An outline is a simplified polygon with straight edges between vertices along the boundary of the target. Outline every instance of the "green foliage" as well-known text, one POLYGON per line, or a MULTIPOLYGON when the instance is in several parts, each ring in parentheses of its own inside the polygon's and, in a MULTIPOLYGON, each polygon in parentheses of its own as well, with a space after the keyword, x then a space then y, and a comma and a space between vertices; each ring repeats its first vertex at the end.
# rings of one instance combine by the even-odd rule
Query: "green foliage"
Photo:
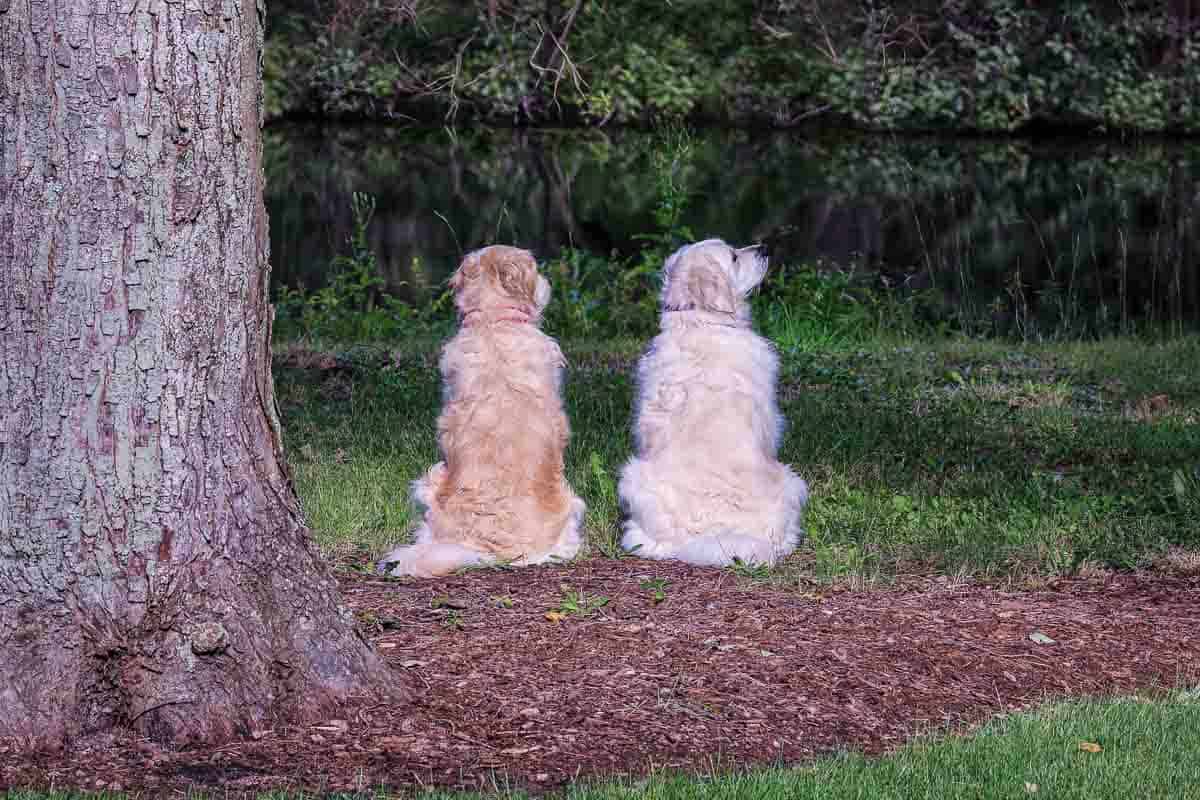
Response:
POLYGON ((563 302, 553 303, 547 310, 546 327, 553 335, 572 338, 649 336, 657 329, 659 279, 664 261, 675 249, 694 238, 692 231, 682 223, 689 192, 688 178, 692 167, 693 147, 691 135, 684 127, 668 126, 660 130, 651 144, 648 153, 657 198, 653 210, 656 230, 633 237, 647 244, 636 256, 619 265, 578 250, 571 250, 545 264, 545 271, 563 302))
POLYGON ((612 524, 619 504, 616 480, 613 473, 614 464, 606 462, 599 452, 592 450, 589 454, 587 466, 587 480, 593 487, 595 500, 588 504, 589 525, 593 530, 592 544, 601 555, 608 558, 622 558, 627 554, 621 545, 621 531, 619 526, 612 524))
POLYGON ((767 563, 753 562, 746 562, 739 558, 735 557, 732 564, 728 568, 728 570, 739 577, 754 580, 763 580, 769 577, 771 573, 771 568, 767 563))
POLYGON ((829 350, 885 336, 903 337, 941 331, 918 316, 925 297, 923 293, 888 292, 880 285, 876 276, 855 274, 854 270, 805 265, 799 268, 781 267, 770 272, 753 304, 759 329, 785 351, 829 350))
POLYGON ((276 298, 275 337, 280 340, 318 339, 348 342, 394 338, 419 332, 426 333, 440 332, 448 327, 451 298, 445 292, 424 306, 415 306, 382 291, 385 283, 368 239, 368 227, 375 210, 375 199, 357 191, 353 195, 353 232, 348 238, 349 254, 339 254, 332 259, 328 283, 314 292, 301 287, 281 287, 276 298))
POLYGON ((653 603, 657 605, 663 602, 667 599, 666 589, 670 582, 667 578, 652 578, 640 582, 639 587, 648 592, 653 603))
POLYGON ((382 0, 339 0, 321 12, 294 6, 273 6, 264 66, 268 114, 295 112, 387 118, 409 116, 438 121, 463 114, 503 122, 641 123, 686 118, 792 125, 810 118, 834 118, 873 130, 940 129, 1005 132, 1038 122, 1111 130, 1200 131, 1200 30, 1183 36, 1163 3, 1062 1, 1049 6, 1014 0, 945 0, 939 3, 812 0, 763 4, 743 0, 590 2, 518 0, 493 6, 440 1, 398 7, 382 0))
POLYGON ((562 598, 556 609, 557 613, 566 616, 588 617, 593 615, 610 602, 609 598, 602 595, 588 594, 582 589, 577 590, 565 584, 560 586, 562 593, 562 598))

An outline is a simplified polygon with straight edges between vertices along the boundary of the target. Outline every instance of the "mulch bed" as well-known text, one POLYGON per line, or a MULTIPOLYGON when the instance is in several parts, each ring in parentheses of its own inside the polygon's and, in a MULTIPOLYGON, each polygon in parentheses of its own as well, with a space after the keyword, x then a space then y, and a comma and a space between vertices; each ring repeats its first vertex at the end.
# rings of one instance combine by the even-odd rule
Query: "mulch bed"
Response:
POLYGON ((274 731, 215 750, 168 752, 126 734, 87 743, 65 755, 15 760, 0 751, 0 785, 169 790, 204 787, 236 792, 278 788, 347 789, 407 785, 550 788, 578 778, 642 774, 664 768, 692 769, 800 761, 843 747, 879 753, 929 729, 962 728, 996 714, 1067 695, 1093 695, 1200 683, 1200 577, 1135 574, 1059 581, 1042 590, 1018 592, 932 581, 919 588, 858 591, 784 591, 751 584, 727 571, 636 560, 595 559, 570 566, 481 571, 439 580, 402 583, 344 572, 343 592, 383 654, 418 686, 418 699, 409 707, 363 706, 320 725, 274 731), (589 614, 547 619, 564 601, 565 588, 609 601, 589 614), (666 599, 655 603, 648 579, 664 579, 666 599), (1029 638, 1036 632, 1054 641, 1040 644, 1029 638))

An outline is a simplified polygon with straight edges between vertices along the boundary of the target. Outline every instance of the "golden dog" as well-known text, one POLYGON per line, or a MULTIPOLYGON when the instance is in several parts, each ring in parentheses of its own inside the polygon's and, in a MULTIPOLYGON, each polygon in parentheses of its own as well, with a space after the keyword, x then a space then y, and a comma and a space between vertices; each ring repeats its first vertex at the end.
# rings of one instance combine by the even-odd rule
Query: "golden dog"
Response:
POLYGON ((527 564, 574 557, 580 546, 584 505, 565 480, 563 458, 570 431, 560 396, 564 358, 556 342, 538 329, 541 314, 550 298, 550 287, 528 251, 506 246, 492 246, 468 254, 450 281, 460 319, 460 331, 445 345, 440 362, 444 385, 443 408, 437 424, 439 445, 444 458, 412 485, 413 499, 426 511, 410 545, 398 547, 381 560, 380 569, 394 575, 430 576, 446 574, 462 566, 499 561, 527 564))

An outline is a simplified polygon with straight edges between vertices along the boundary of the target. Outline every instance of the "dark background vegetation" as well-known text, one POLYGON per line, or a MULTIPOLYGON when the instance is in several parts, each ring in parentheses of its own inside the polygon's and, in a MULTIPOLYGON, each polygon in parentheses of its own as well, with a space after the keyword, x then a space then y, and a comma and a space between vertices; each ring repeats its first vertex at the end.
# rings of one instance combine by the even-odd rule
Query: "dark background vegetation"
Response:
MULTIPOLYGON (((543 130, 465 126, 456 133, 395 125, 276 125, 267 133, 268 204, 271 210, 273 272, 283 317, 294 317, 300 307, 336 314, 363 308, 376 295, 375 313, 392 322, 374 333, 410 328, 413 312, 435 313, 449 323, 453 309, 433 302, 463 252, 499 240, 532 248, 555 286, 556 334, 595 336, 602 331, 641 336, 655 329, 655 276, 669 250, 696 236, 768 243, 774 267, 760 296, 776 298, 802 317, 822 316, 835 303, 854 313, 843 327, 861 329, 857 313, 871 304, 845 303, 846 289, 904 301, 907 314, 971 333, 1004 333, 1026 338, 1131 332, 1134 327, 1192 328, 1200 315, 1200 215, 1194 211, 1200 187, 1200 143, 1079 138, 1045 140, 780 132, 766 136, 748 131, 707 129, 687 135, 619 129, 543 130), (359 191, 375 198, 368 224, 357 228, 351 197, 359 191)), ((890 326, 902 324, 889 301, 890 326)))
POLYGON ((266 69, 268 114, 446 122, 472 119, 497 124, 647 124, 666 119, 787 127, 815 123, 883 130, 1006 132, 1050 127, 1095 131, 1200 132, 1200 0, 912 0, 886 3, 867 0, 500 0, 280 0, 269 5, 266 69))
POLYGON ((423 318, 451 321, 440 283, 466 251, 501 239, 534 250, 555 280, 559 333, 643 335, 654 328, 654 277, 666 252, 695 236, 768 243, 776 269, 763 294, 797 310, 848 295, 837 287, 904 302, 907 317, 952 330, 1032 337, 1128 333, 1144 324, 1177 332, 1200 319, 1200 214, 1200 0, 913 0, 887 3, 870 0, 476 0, 281 0, 269 6, 266 68, 268 205, 272 221, 273 275, 282 318, 309 332, 317 320, 370 311, 382 324, 360 332, 386 336, 423 318), (374 199, 353 212, 355 192, 374 199))

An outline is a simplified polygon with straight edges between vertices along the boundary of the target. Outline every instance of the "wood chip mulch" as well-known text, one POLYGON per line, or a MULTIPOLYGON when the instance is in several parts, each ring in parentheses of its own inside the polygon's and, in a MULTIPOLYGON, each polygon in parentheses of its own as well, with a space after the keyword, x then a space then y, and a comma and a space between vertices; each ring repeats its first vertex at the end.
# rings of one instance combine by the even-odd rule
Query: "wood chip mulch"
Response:
POLYGON ((410 706, 363 705, 318 725, 277 730, 214 750, 167 751, 126 734, 84 743, 62 756, 17 756, 0 742, 0 785, 165 791, 200 788, 240 791, 307 788, 326 791, 414 785, 549 788, 580 778, 639 775, 663 768, 698 769, 800 761, 844 747, 879 753, 931 728, 960 730, 993 715, 1068 695, 1096 695, 1200 684, 1200 577, 1136 574, 1058 581, 1045 590, 1018 592, 929 581, 922 589, 786 591, 752 584, 726 571, 644 561, 596 559, 565 567, 480 571, 445 579, 402 583, 344 572, 343 594, 382 653, 419 688, 410 706), (561 608, 570 592, 580 613, 561 608), (655 579, 666 599, 654 600, 655 579))

